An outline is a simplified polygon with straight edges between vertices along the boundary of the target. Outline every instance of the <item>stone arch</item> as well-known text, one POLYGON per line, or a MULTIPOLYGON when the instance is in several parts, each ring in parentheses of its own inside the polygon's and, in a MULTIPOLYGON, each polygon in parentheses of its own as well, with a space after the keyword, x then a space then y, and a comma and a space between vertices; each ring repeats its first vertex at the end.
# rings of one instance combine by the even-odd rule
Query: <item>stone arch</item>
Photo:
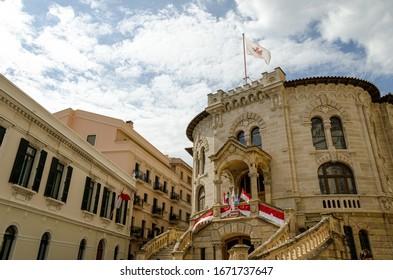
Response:
POLYGON ((344 164, 349 166, 353 171, 353 168, 351 167, 353 164, 352 160, 350 158, 343 154, 337 152, 333 153, 324 153, 323 155, 316 159, 316 164, 319 166, 325 163, 330 162, 340 162, 344 164))
POLYGON ((310 102, 306 108, 303 114, 303 122, 305 125, 309 124, 312 117, 317 116, 323 118, 323 120, 328 119, 333 116, 337 116, 342 120, 346 122, 350 122, 350 116, 343 106, 342 106, 337 102, 328 98, 323 93, 322 95, 310 102))
POLYGON ((227 136, 231 137, 235 136, 236 130, 237 132, 240 128, 238 127, 245 126, 244 132, 245 131, 249 131, 248 126, 251 125, 258 126, 261 132, 265 133, 266 131, 266 124, 261 116, 255 113, 251 112, 246 112, 248 113, 244 113, 234 120, 229 130, 229 135, 227 136))

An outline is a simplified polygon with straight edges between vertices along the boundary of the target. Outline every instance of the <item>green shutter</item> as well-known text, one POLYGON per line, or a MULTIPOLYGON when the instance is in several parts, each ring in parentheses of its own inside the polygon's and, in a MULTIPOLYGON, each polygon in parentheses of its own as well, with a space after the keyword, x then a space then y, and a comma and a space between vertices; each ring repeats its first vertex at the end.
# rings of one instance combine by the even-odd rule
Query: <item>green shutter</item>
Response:
POLYGON ((25 156, 29 143, 28 141, 23 138, 21 138, 18 150, 15 159, 9 181, 11 183, 18 184, 18 182, 23 164, 25 156))
POLYGON ((47 156, 47 152, 43 150, 41 150, 39 162, 36 170, 36 174, 34 180, 32 188, 32 190, 38 192, 44 168, 47 156))
POLYGON ((70 166, 68 166, 67 169, 66 180, 65 180, 63 193, 61 199, 62 202, 66 203, 69 190, 71 178, 72 176, 73 168, 70 166))
POLYGON ((43 196, 50 197, 52 196, 53 189, 53 185, 56 177, 57 171, 57 167, 59 160, 53 156, 50 169, 47 182, 46 188, 43 196))

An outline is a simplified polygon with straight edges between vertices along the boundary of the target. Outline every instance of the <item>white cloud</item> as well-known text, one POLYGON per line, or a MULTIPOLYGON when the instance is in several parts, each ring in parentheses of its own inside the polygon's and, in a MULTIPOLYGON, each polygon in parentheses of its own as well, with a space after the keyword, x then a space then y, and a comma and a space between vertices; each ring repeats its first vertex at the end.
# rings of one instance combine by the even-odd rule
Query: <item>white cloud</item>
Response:
POLYGON ((190 145, 184 133, 190 120, 206 106, 207 94, 221 89, 228 90, 242 84, 243 72, 243 60, 241 34, 245 32, 246 36, 272 51, 272 61, 268 67, 263 61, 247 57, 248 74, 254 79, 259 79, 262 72, 269 71, 280 65, 289 76, 330 75, 343 74, 350 75, 367 74, 377 78, 383 75, 393 75, 392 58, 389 47, 393 45, 392 23, 393 11, 393 1, 310 1, 302 0, 294 1, 236 0, 236 9, 229 10, 217 17, 208 8, 233 3, 229 0, 216 1, 202 0, 178 6, 170 5, 162 9, 134 10, 129 2, 118 1, 111 5, 107 1, 79 0, 79 4, 69 0, 68 6, 54 4, 44 7, 40 15, 31 15, 26 12, 20 0, 2 0, 0 4, 0 36, 2 40, 0 51, 0 71, 50 111, 54 112, 69 107, 91 111, 126 120, 133 119, 136 130, 164 153, 174 156, 186 156, 183 148, 190 145), (356 50, 346 49, 355 46, 356 50))

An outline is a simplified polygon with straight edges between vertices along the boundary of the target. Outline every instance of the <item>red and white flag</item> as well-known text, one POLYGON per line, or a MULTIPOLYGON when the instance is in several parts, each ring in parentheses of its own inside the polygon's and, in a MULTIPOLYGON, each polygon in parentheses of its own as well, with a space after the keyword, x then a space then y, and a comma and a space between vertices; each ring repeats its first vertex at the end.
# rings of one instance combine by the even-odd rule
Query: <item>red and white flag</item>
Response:
POLYGON ((115 208, 118 209, 119 209, 123 200, 131 200, 131 199, 130 195, 126 194, 122 192, 121 193, 118 197, 115 203, 115 208))
POLYGON ((195 230, 197 226, 198 225, 204 222, 206 222, 212 220, 213 220, 214 216, 213 215, 213 210, 210 211, 206 213, 206 214, 202 216, 194 223, 193 230, 195 230))
POLYGON ((282 225, 284 222, 285 217, 284 212, 283 212, 279 210, 275 209, 263 204, 259 204, 259 216, 267 219, 275 223, 282 225))
POLYGON ((241 198, 248 203, 250 199, 250 195, 243 189, 242 190, 240 197, 241 198))
POLYGON ((270 51, 257 44, 246 38, 244 38, 245 42, 245 48, 247 52, 247 54, 254 56, 254 57, 264 59, 264 60, 268 65, 270 63, 271 55, 270 51))

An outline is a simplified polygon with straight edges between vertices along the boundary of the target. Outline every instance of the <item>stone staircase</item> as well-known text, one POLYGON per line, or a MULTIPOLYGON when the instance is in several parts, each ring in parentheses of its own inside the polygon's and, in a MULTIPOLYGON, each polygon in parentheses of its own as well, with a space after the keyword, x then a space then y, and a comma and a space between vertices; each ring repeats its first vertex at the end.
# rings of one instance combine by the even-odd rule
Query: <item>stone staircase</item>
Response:
POLYGON ((177 242, 172 242, 174 243, 170 244, 166 247, 162 248, 158 251, 153 254, 149 259, 150 260, 172 260, 173 258, 172 252, 176 243, 177 242))

